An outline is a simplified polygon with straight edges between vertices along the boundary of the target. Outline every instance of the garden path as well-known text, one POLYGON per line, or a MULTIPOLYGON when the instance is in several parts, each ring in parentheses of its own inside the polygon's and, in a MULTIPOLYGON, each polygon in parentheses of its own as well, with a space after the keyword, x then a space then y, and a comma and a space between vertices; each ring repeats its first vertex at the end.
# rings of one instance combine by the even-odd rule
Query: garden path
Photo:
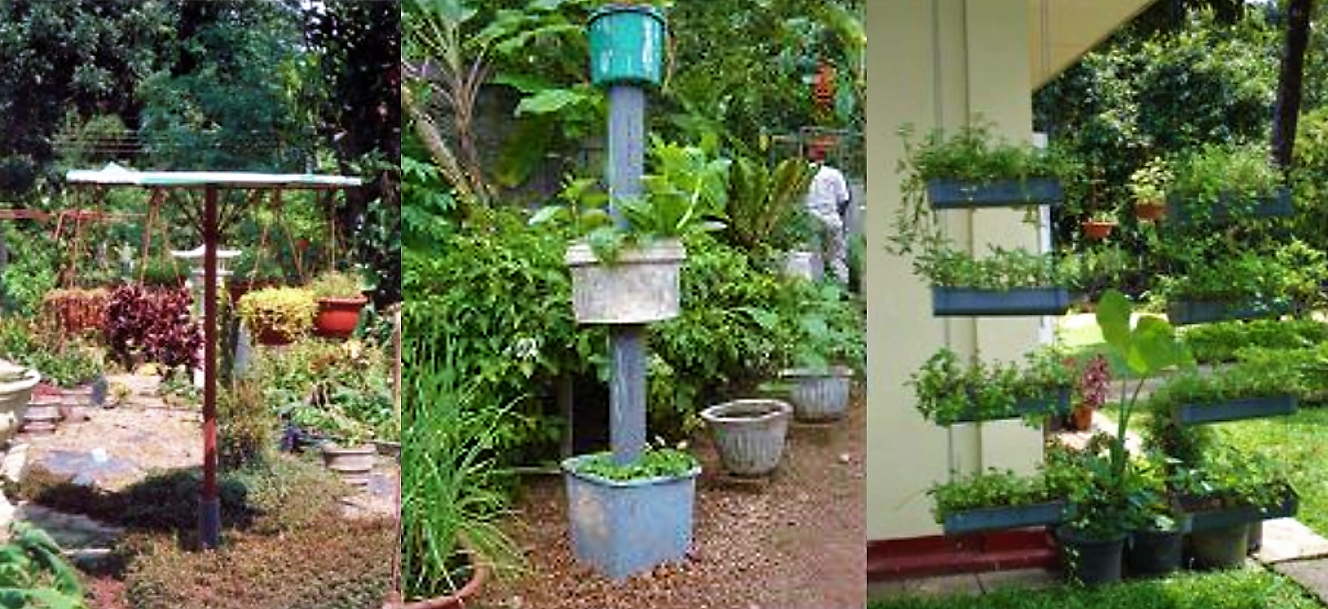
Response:
POLYGON ((810 607, 821 609, 861 608, 865 600, 865 548, 863 544, 865 403, 858 394, 845 420, 829 425, 791 425, 787 451, 779 469, 769 481, 737 483, 724 478, 714 449, 706 439, 696 445, 704 470, 698 489, 694 550, 684 563, 662 567, 616 585, 575 562, 570 551, 563 480, 550 477, 529 482, 516 510, 525 526, 514 526, 517 544, 525 550, 531 571, 515 580, 493 585, 482 594, 479 605, 512 609, 696 607, 734 609, 810 607))

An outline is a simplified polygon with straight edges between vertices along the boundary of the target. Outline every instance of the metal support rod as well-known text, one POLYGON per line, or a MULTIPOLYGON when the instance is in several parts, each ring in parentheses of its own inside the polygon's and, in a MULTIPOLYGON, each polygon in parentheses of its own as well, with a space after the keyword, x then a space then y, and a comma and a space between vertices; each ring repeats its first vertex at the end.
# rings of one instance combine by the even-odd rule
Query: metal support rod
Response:
MULTIPOLYGON (((645 387, 646 383, 646 329, 644 325, 612 326, 610 333, 610 345, 613 361, 610 395, 610 439, 614 462, 622 466, 636 461, 645 447, 646 429, 645 387)), ((618 200, 641 195, 644 166, 644 139, 645 91, 639 87, 618 85, 609 89, 608 169, 607 173, 612 215, 621 226, 627 222, 615 205, 618 200)))
POLYGON ((217 477, 218 464, 216 414, 217 383, 216 374, 217 302, 217 262, 218 232, 217 187, 209 185, 206 189, 203 230, 204 246, 204 287, 203 292, 204 334, 203 372, 204 376, 203 397, 204 476, 203 491, 200 501, 200 537, 204 548, 217 548, 220 542, 220 508, 217 477))
POLYGON ((647 419, 646 414, 646 326, 634 325, 612 326, 610 336, 613 364, 610 392, 610 437, 614 463, 621 465, 630 464, 638 459, 646 444, 647 419))

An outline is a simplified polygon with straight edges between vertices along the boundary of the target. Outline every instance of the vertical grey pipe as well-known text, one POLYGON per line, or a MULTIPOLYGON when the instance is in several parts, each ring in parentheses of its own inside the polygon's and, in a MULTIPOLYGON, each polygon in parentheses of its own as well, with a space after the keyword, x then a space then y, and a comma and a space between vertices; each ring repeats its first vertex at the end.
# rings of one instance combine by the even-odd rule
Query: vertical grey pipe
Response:
MULTIPOLYGON (((622 465, 637 461, 646 443, 646 329, 644 325, 621 325, 610 327, 610 346, 613 364, 610 392, 610 437, 614 463, 622 465)), ((613 215, 619 224, 627 223, 614 203, 621 199, 640 195, 642 191, 641 177, 644 171, 645 127, 644 123, 645 91, 638 86, 616 85, 609 89, 610 108, 608 138, 608 182, 613 215)))

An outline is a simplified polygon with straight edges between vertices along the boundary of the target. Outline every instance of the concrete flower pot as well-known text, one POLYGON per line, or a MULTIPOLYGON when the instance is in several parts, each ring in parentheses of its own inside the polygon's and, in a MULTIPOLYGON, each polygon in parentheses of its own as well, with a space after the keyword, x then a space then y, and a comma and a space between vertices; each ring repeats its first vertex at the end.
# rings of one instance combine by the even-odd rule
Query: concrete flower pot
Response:
POLYGON ((612 579, 620 580, 663 563, 683 559, 692 544, 695 483, 700 467, 678 477, 662 477, 625 481, 615 481, 579 472, 579 465, 595 455, 584 455, 564 460, 561 465, 565 475, 572 547, 576 558, 612 579))
POLYGON ((787 369, 782 372, 781 376, 793 383, 790 393, 790 400, 793 406, 795 419, 799 421, 816 422, 836 420, 843 417, 848 408, 853 370, 845 366, 834 366, 827 370, 816 370, 803 368, 787 369))
POLYGON ((679 241, 667 240, 624 249, 613 262, 600 261, 587 244, 575 244, 568 249, 565 259, 572 273, 573 304, 576 321, 585 324, 643 324, 675 318, 680 312, 680 268, 686 252, 679 241))
POLYGON ((760 476, 768 474, 776 468, 782 457, 789 419, 794 409, 787 403, 779 400, 765 399, 744 399, 727 402, 709 407, 699 414, 708 425, 717 445, 724 468, 732 474, 740 476, 760 476))
POLYGON ((359 486, 368 484, 374 461, 374 457, 377 453, 376 447, 371 443, 348 448, 338 446, 334 444, 326 444, 322 446, 322 453, 325 465, 329 469, 337 473, 342 480, 346 483, 359 486))
POLYGON ((36 370, 18 366, 8 362, 0 361, 0 379, 13 379, 0 382, 0 443, 7 443, 16 435, 23 421, 25 411, 31 400, 33 390, 42 377, 36 370))

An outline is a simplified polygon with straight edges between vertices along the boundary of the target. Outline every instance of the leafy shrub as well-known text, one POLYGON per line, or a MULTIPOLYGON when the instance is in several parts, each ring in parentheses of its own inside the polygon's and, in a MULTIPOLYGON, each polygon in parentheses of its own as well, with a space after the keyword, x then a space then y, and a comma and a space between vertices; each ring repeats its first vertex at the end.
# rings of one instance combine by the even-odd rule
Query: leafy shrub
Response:
POLYGON ((1183 340, 1198 363, 1228 362, 1236 359, 1238 350, 1245 348, 1257 348, 1286 350, 1310 348, 1328 341, 1328 325, 1314 320, 1255 320, 1246 322, 1227 322, 1197 325, 1183 330, 1183 340))
POLYGON ((102 329, 112 357, 127 368, 139 357, 146 361, 158 363, 170 368, 181 366, 191 368, 197 366, 202 340, 202 329, 191 317, 191 295, 184 289, 150 289, 135 285, 121 285, 114 290, 107 305, 102 329))
POLYGON ((269 330, 285 340, 294 340, 304 335, 312 328, 317 305, 312 292, 301 288, 278 287, 262 289, 247 293, 238 301, 238 309, 240 316, 250 331, 257 333, 264 330, 269 330))
POLYGON ((302 340, 282 351, 268 350, 256 355, 251 374, 266 407, 284 419, 309 428, 337 435, 353 435, 365 439, 371 434, 382 439, 393 439, 399 435, 399 425, 392 398, 387 357, 380 347, 357 340, 338 342, 302 340))
POLYGON ((42 308, 45 321, 53 328, 70 335, 79 335, 86 331, 100 328, 109 296, 105 289, 99 288, 88 290, 75 288, 50 290, 42 299, 42 308))
POLYGON ((261 462, 272 449, 273 431, 276 426, 276 417, 264 401, 261 390, 253 381, 241 379, 233 382, 230 388, 220 393, 217 402, 218 434, 218 451, 221 468, 231 470, 261 462))
POLYGON ((320 274, 310 283, 309 288, 316 298, 356 298, 361 296, 360 280, 351 274, 337 271, 331 271, 320 274))
POLYGON ((61 555, 59 547, 47 533, 22 521, 16 521, 11 528, 9 542, 0 546, 0 563, 6 567, 0 571, 0 606, 10 608, 41 607, 51 609, 81 609, 85 606, 82 600, 82 589, 76 572, 65 561, 61 555))
POLYGON ((99 349, 75 339, 66 340, 44 333, 32 323, 21 318, 7 317, 0 320, 0 357, 37 370, 42 374, 44 381, 66 388, 78 386, 92 381, 102 375, 104 368, 102 355, 99 349))

